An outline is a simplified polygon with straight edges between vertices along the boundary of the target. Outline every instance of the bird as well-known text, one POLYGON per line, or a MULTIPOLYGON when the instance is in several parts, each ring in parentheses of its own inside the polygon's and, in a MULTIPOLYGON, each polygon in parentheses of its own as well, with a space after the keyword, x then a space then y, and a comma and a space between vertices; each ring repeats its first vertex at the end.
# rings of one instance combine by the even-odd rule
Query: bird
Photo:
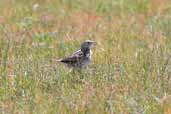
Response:
POLYGON ((91 61, 91 57, 92 53, 91 49, 96 43, 96 42, 91 40, 87 40, 85 41, 81 44, 81 45, 80 49, 69 56, 59 60, 58 61, 65 64, 70 68, 79 69, 86 69, 90 63, 91 61))

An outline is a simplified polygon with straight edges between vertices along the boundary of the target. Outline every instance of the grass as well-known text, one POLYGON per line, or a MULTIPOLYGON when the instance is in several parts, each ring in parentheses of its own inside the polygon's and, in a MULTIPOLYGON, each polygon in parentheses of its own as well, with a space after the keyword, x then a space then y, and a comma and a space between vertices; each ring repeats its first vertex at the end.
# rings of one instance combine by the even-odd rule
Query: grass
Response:
POLYGON ((170 103, 171 87, 171 77, 170 79, 171 67, 171 36, 171 24, 170 20, 171 2, 168 0, 163 1, 157 0, 85 0, 29 0, 1 0, 0 3, 0 90, 0 112, 3 114, 90 114, 170 114, 171 108, 170 103), (94 40, 99 44, 93 49, 93 53, 92 63, 87 70, 80 73, 69 73, 67 68, 61 64, 55 63, 54 60, 58 59, 70 54, 79 48, 81 42, 86 39, 90 39, 94 40))

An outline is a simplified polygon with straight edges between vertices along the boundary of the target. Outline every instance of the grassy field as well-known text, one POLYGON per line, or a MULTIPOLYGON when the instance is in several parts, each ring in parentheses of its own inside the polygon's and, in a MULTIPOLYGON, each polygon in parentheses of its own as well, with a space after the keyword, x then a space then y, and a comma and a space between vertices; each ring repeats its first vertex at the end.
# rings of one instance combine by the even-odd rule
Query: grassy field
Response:
POLYGON ((171 114, 171 0, 0 0, 0 113, 3 114, 171 114), (93 50, 93 54, 92 63, 89 68, 81 73, 70 73, 68 68, 54 61, 70 54, 79 48, 80 43, 87 39, 95 40, 98 44, 93 50))

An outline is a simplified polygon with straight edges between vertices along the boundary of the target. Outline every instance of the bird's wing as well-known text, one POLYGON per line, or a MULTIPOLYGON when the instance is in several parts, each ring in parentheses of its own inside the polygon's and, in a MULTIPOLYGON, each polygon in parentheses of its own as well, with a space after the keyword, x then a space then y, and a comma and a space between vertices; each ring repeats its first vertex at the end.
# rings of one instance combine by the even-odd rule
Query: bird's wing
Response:
POLYGON ((83 54, 82 53, 82 51, 80 50, 77 51, 72 54, 72 56, 77 55, 83 54))
POLYGON ((78 51, 72 54, 72 55, 61 60, 59 61, 66 63, 74 63, 79 62, 83 55, 83 53, 82 52, 78 50, 78 51))

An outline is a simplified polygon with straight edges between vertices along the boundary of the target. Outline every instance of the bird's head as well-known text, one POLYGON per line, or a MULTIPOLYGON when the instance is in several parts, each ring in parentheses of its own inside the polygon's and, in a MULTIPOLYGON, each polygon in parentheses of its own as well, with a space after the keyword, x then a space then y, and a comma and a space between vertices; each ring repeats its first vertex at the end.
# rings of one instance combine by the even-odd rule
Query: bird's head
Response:
POLYGON ((90 40, 87 40, 81 44, 81 49, 82 51, 88 49, 89 49, 96 44, 95 42, 90 40))

